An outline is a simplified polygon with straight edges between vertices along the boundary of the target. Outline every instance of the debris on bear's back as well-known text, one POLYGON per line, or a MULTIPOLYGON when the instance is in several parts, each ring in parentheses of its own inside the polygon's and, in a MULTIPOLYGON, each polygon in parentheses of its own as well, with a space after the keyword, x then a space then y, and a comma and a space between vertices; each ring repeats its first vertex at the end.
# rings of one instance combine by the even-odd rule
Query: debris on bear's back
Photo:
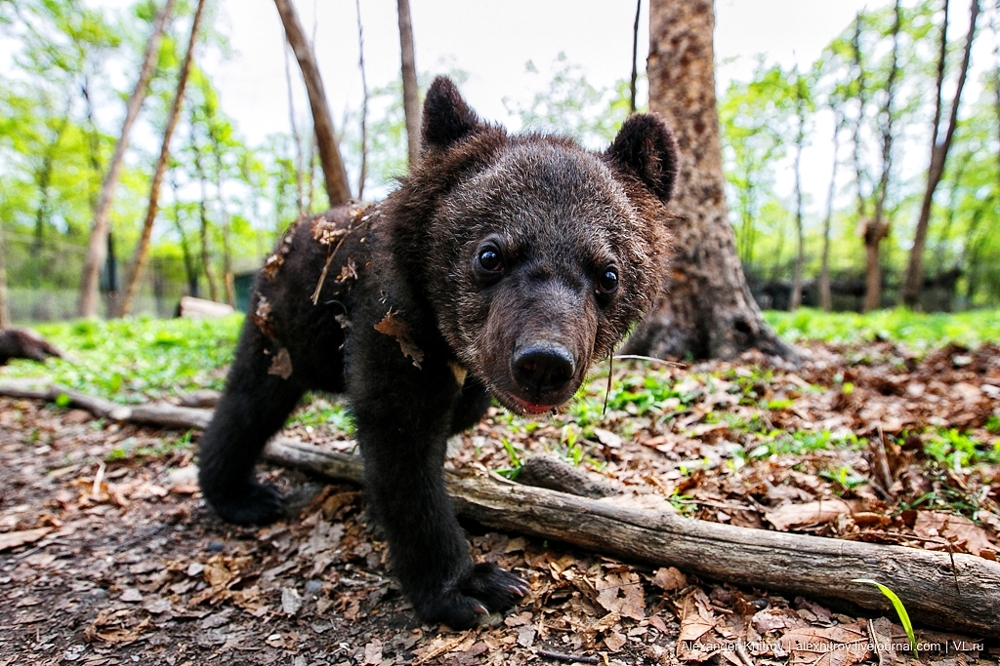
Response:
POLYGON ((285 258, 290 251, 293 243, 297 226, 300 221, 294 221, 288 228, 283 236, 279 246, 272 254, 267 257, 263 269, 263 274, 269 281, 273 281, 284 262, 285 258))
POLYGON ((272 322, 270 318, 272 308, 271 304, 265 296, 259 295, 256 309, 249 315, 254 324, 269 338, 275 339, 275 330, 272 322))
MULTIPOLYGON (((344 208, 335 209, 325 214, 315 217, 312 223, 312 236, 319 244, 327 247, 327 258, 311 298, 313 304, 317 305, 331 263, 348 235, 354 230, 358 222, 364 220, 364 215, 371 205, 352 202, 344 208)), ((357 276, 354 266, 353 258, 351 258, 337 277, 338 281, 357 276)))
POLYGON ((290 356, 287 348, 281 347, 275 355, 268 370, 268 374, 279 376, 283 379, 287 380, 291 375, 293 370, 290 356))
POLYGON ((390 308, 384 318, 378 323, 374 325, 374 329, 379 332, 396 338, 404 355, 412 359, 415 367, 422 370, 421 363, 424 357, 423 351, 416 345, 411 336, 408 325, 390 308))

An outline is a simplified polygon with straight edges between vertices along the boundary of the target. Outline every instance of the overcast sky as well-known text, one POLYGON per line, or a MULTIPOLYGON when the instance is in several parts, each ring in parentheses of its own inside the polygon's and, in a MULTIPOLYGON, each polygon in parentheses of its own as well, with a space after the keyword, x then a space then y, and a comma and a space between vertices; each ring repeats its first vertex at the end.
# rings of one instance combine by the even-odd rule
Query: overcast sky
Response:
MULTIPOLYGON (((549 80, 547 73, 560 52, 582 68, 589 82, 600 89, 630 75, 635 0, 411 0, 417 70, 434 74, 459 69, 469 73, 461 92, 482 117, 516 129, 517 120, 507 113, 503 98, 528 103, 549 80), (543 74, 526 74, 526 62, 531 61, 543 74)), ((866 4, 878 6, 877 0, 716 0, 715 50, 720 88, 732 77, 748 80, 759 53, 787 67, 797 62, 808 67, 866 4)), ((268 133, 289 131, 283 30, 272 0, 221 0, 219 27, 231 37, 232 56, 225 60, 213 55, 202 61, 220 91, 221 103, 251 144, 259 143, 268 133)), ((335 124, 340 123, 346 109, 360 107, 362 90, 358 59, 357 13, 354 0, 294 0, 306 32, 316 34, 315 48, 335 124)), ((399 76, 399 42, 396 3, 391 0, 360 0, 368 87, 383 85, 399 76)), ((818 206, 827 186, 832 158, 826 129, 816 127, 823 139, 804 154, 804 184, 818 206)), ((638 47, 640 71, 644 71, 648 42, 648 0, 642 1, 638 47)), ((297 117, 305 118, 308 108, 297 65, 292 61, 297 117)), ((786 196, 792 179, 779 177, 778 188, 786 196)))
MULTIPOLYGON (((509 122, 502 98, 527 101, 547 78, 524 71, 529 60, 545 73, 561 51, 571 63, 579 64, 592 84, 602 88, 630 75, 635 0, 464 0, 411 0, 417 69, 422 72, 438 73, 457 68, 470 74, 462 93, 484 118, 509 122)), ((221 92, 224 109, 238 121, 242 133, 254 143, 270 132, 287 131, 289 125, 282 29, 272 0, 222 0, 221 23, 230 35, 234 54, 228 61, 212 58, 205 63, 221 92)), ((716 57, 723 65, 720 75, 748 77, 757 53, 766 53, 771 61, 810 64, 865 3, 860 0, 717 0, 716 57)), ((316 51, 335 122, 347 106, 358 107, 361 96, 356 9, 353 0, 296 0, 305 31, 316 31, 316 51)), ((361 0, 364 35, 364 54, 369 86, 381 85, 397 77, 400 66, 396 3, 389 0, 361 0)), ((642 2, 639 51, 641 70, 648 50, 648 2, 642 2)), ((297 94, 303 94, 293 62, 297 94)), ((297 109, 305 113, 304 96, 297 109)))

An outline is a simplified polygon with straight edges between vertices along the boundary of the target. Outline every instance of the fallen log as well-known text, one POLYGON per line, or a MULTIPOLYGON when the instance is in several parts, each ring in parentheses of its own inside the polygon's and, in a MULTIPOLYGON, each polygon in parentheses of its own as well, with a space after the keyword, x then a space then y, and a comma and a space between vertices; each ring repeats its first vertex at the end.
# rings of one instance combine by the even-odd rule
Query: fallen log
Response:
MULTIPOLYGON (((492 528, 558 540, 601 553, 659 566, 670 566, 711 579, 807 596, 844 599, 869 610, 893 614, 891 603, 874 587, 851 579, 871 578, 893 590, 903 601, 911 617, 917 624, 981 636, 1000 637, 1000 564, 974 556, 739 527, 680 517, 672 514, 622 506, 609 499, 592 499, 540 488, 529 487, 486 475, 446 472, 447 484, 458 514, 492 528)), ((265 459, 272 463, 307 470, 330 479, 360 482, 363 471, 361 459, 290 439, 276 438, 265 450, 265 459)))
MULTIPOLYGON (((860 578, 872 579, 891 588, 902 600, 916 624, 986 637, 1000 637, 1000 564, 974 556, 738 527, 685 518, 664 512, 625 506, 614 498, 593 499, 542 488, 527 487, 499 477, 446 471, 447 485, 459 515, 475 520, 488 527, 562 541, 594 551, 658 566, 670 566, 711 579, 806 596, 843 599, 870 610, 893 614, 891 603, 872 585, 851 582, 860 578)), ((66 401, 102 417, 184 429, 202 429, 211 417, 211 410, 178 407, 165 404, 129 408, 58 386, 27 386, 22 382, 0 382, 0 395, 54 401, 66 401)), ((361 458, 330 451, 291 438, 277 437, 265 448, 264 457, 270 463, 309 471, 327 479, 360 483, 364 475, 361 458)))
POLYGON ((204 429, 210 420, 213 412, 209 409, 176 406, 165 402, 157 402, 131 406, 123 405, 78 391, 55 383, 42 383, 20 380, 0 382, 0 395, 15 398, 42 400, 85 410, 99 418, 107 418, 111 420, 183 430, 190 429, 204 429))

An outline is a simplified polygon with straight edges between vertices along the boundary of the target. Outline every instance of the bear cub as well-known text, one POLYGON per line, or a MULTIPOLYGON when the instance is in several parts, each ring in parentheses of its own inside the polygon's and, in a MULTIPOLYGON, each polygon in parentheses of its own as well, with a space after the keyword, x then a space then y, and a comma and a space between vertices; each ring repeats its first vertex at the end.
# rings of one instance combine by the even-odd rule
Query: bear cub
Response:
POLYGON ((447 78, 436 79, 425 96, 422 158, 385 201, 368 207, 350 203, 291 226, 258 275, 225 391, 200 442, 200 483, 208 505, 223 519, 237 524, 265 524, 281 517, 281 498, 276 489, 257 480, 253 468, 267 440, 279 430, 305 391, 347 392, 365 467, 366 499, 387 540, 393 572, 421 619, 459 629, 475 625, 483 615, 507 610, 529 591, 526 582, 490 563, 474 564, 444 488, 442 468, 448 437, 478 423, 493 399, 516 414, 546 414, 572 397, 593 361, 607 356, 652 304, 662 283, 669 246, 664 209, 673 189, 677 165, 675 141, 666 126, 653 115, 632 115, 604 153, 589 153, 570 140, 536 134, 508 135, 503 128, 480 121, 447 78))

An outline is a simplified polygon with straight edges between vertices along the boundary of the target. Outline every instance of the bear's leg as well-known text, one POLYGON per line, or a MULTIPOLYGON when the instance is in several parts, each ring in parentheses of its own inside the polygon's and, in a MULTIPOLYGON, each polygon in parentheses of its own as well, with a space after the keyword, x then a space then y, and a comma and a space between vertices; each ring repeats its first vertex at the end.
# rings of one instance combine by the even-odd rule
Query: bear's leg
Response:
POLYGON ((280 429, 304 392, 291 378, 287 379, 267 373, 273 361, 274 345, 248 317, 243 329, 224 392, 217 406, 212 420, 202 436, 199 459, 199 482, 207 503, 223 520, 238 524, 267 524, 281 517, 281 497, 277 489, 255 479, 254 466, 268 439, 280 429))
POLYGON ((437 372, 426 362, 422 371, 387 362, 393 351, 390 347, 383 353, 364 354, 351 371, 351 389, 357 436, 365 463, 366 498, 388 542, 393 572, 421 618, 430 623, 444 623, 456 629, 473 627, 483 615, 508 609, 529 590, 525 582, 491 563, 473 565, 463 531, 457 521, 444 486, 442 469, 448 436, 454 423, 454 411, 460 399, 454 376, 443 363, 437 372))

